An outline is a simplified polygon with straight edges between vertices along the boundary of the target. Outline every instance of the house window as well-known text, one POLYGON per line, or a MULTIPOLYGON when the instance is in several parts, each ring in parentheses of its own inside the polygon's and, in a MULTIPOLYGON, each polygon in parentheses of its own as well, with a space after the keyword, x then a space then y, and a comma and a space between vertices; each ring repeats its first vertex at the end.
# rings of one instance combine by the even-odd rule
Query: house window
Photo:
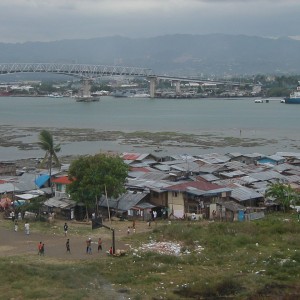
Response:
POLYGON ((178 197, 178 193, 173 191, 172 194, 173 197, 178 197))
POLYGON ((198 212, 197 208, 197 204, 188 204, 187 213, 193 213, 197 214, 198 212))
POLYGON ((62 184, 58 183, 56 185, 56 190, 60 192, 64 191, 62 189, 62 186, 63 188, 62 184))

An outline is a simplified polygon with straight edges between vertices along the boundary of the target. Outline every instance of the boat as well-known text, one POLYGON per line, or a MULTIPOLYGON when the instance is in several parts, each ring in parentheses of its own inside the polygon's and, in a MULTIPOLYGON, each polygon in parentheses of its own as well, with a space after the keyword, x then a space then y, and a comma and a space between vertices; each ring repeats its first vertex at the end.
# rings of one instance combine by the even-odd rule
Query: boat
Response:
POLYGON ((300 81, 298 81, 298 85, 295 92, 294 90, 290 95, 289 97, 284 98, 286 104, 300 104, 300 81))
POLYGON ((62 95, 58 93, 54 93, 46 95, 51 98, 63 98, 63 95, 62 95))
POLYGON ((263 100, 261 99, 257 99, 253 102, 258 103, 263 103, 263 100))
POLYGON ((92 96, 76 96, 74 97, 77 103, 78 102, 96 102, 100 101, 100 97, 92 96))
POLYGON ((150 98, 150 94, 144 91, 140 91, 135 89, 133 90, 118 90, 111 94, 113 95, 113 96, 118 98, 122 97, 131 98, 150 98))

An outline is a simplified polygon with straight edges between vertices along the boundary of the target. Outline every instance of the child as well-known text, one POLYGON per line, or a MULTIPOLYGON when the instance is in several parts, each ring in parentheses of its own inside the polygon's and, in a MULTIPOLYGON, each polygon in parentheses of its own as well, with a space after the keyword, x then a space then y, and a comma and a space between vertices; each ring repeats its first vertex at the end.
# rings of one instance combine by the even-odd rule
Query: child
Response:
POLYGON ((70 253, 70 242, 68 238, 66 244, 66 249, 67 253, 70 253))
POLYGON ((98 243, 98 254, 101 249, 102 252, 102 240, 103 239, 99 238, 98 243))

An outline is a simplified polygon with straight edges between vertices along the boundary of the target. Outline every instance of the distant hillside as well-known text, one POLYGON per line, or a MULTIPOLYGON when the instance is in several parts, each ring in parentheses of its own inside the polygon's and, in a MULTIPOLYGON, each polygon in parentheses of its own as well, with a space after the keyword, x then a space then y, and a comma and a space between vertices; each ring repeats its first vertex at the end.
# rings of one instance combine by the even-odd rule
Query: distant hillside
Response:
POLYGON ((132 39, 118 36, 83 40, 66 40, 51 42, 29 42, 21 44, 14 44, 0 43, 0 62, 56 62, 135 66, 140 67, 149 67, 156 73, 163 74, 200 75, 250 74, 267 73, 276 74, 293 73, 300 73, 300 41, 293 40, 288 38, 275 39, 237 35, 236 36, 219 34, 205 35, 194 35, 178 34, 147 38, 132 39))

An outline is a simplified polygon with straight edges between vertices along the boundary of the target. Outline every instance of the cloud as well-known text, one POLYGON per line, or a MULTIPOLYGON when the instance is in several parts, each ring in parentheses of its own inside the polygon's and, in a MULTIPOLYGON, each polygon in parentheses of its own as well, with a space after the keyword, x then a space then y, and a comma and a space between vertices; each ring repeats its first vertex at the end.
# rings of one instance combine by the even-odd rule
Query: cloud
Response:
POLYGON ((292 35, 300 35, 298 28, 300 28, 300 1, 296 0, 0 0, 0 42, 20 42, 37 40, 44 41, 72 38, 89 38, 101 36, 118 35, 133 37, 154 36, 166 34, 181 33, 203 34, 212 33, 224 33, 271 36, 292 35))

